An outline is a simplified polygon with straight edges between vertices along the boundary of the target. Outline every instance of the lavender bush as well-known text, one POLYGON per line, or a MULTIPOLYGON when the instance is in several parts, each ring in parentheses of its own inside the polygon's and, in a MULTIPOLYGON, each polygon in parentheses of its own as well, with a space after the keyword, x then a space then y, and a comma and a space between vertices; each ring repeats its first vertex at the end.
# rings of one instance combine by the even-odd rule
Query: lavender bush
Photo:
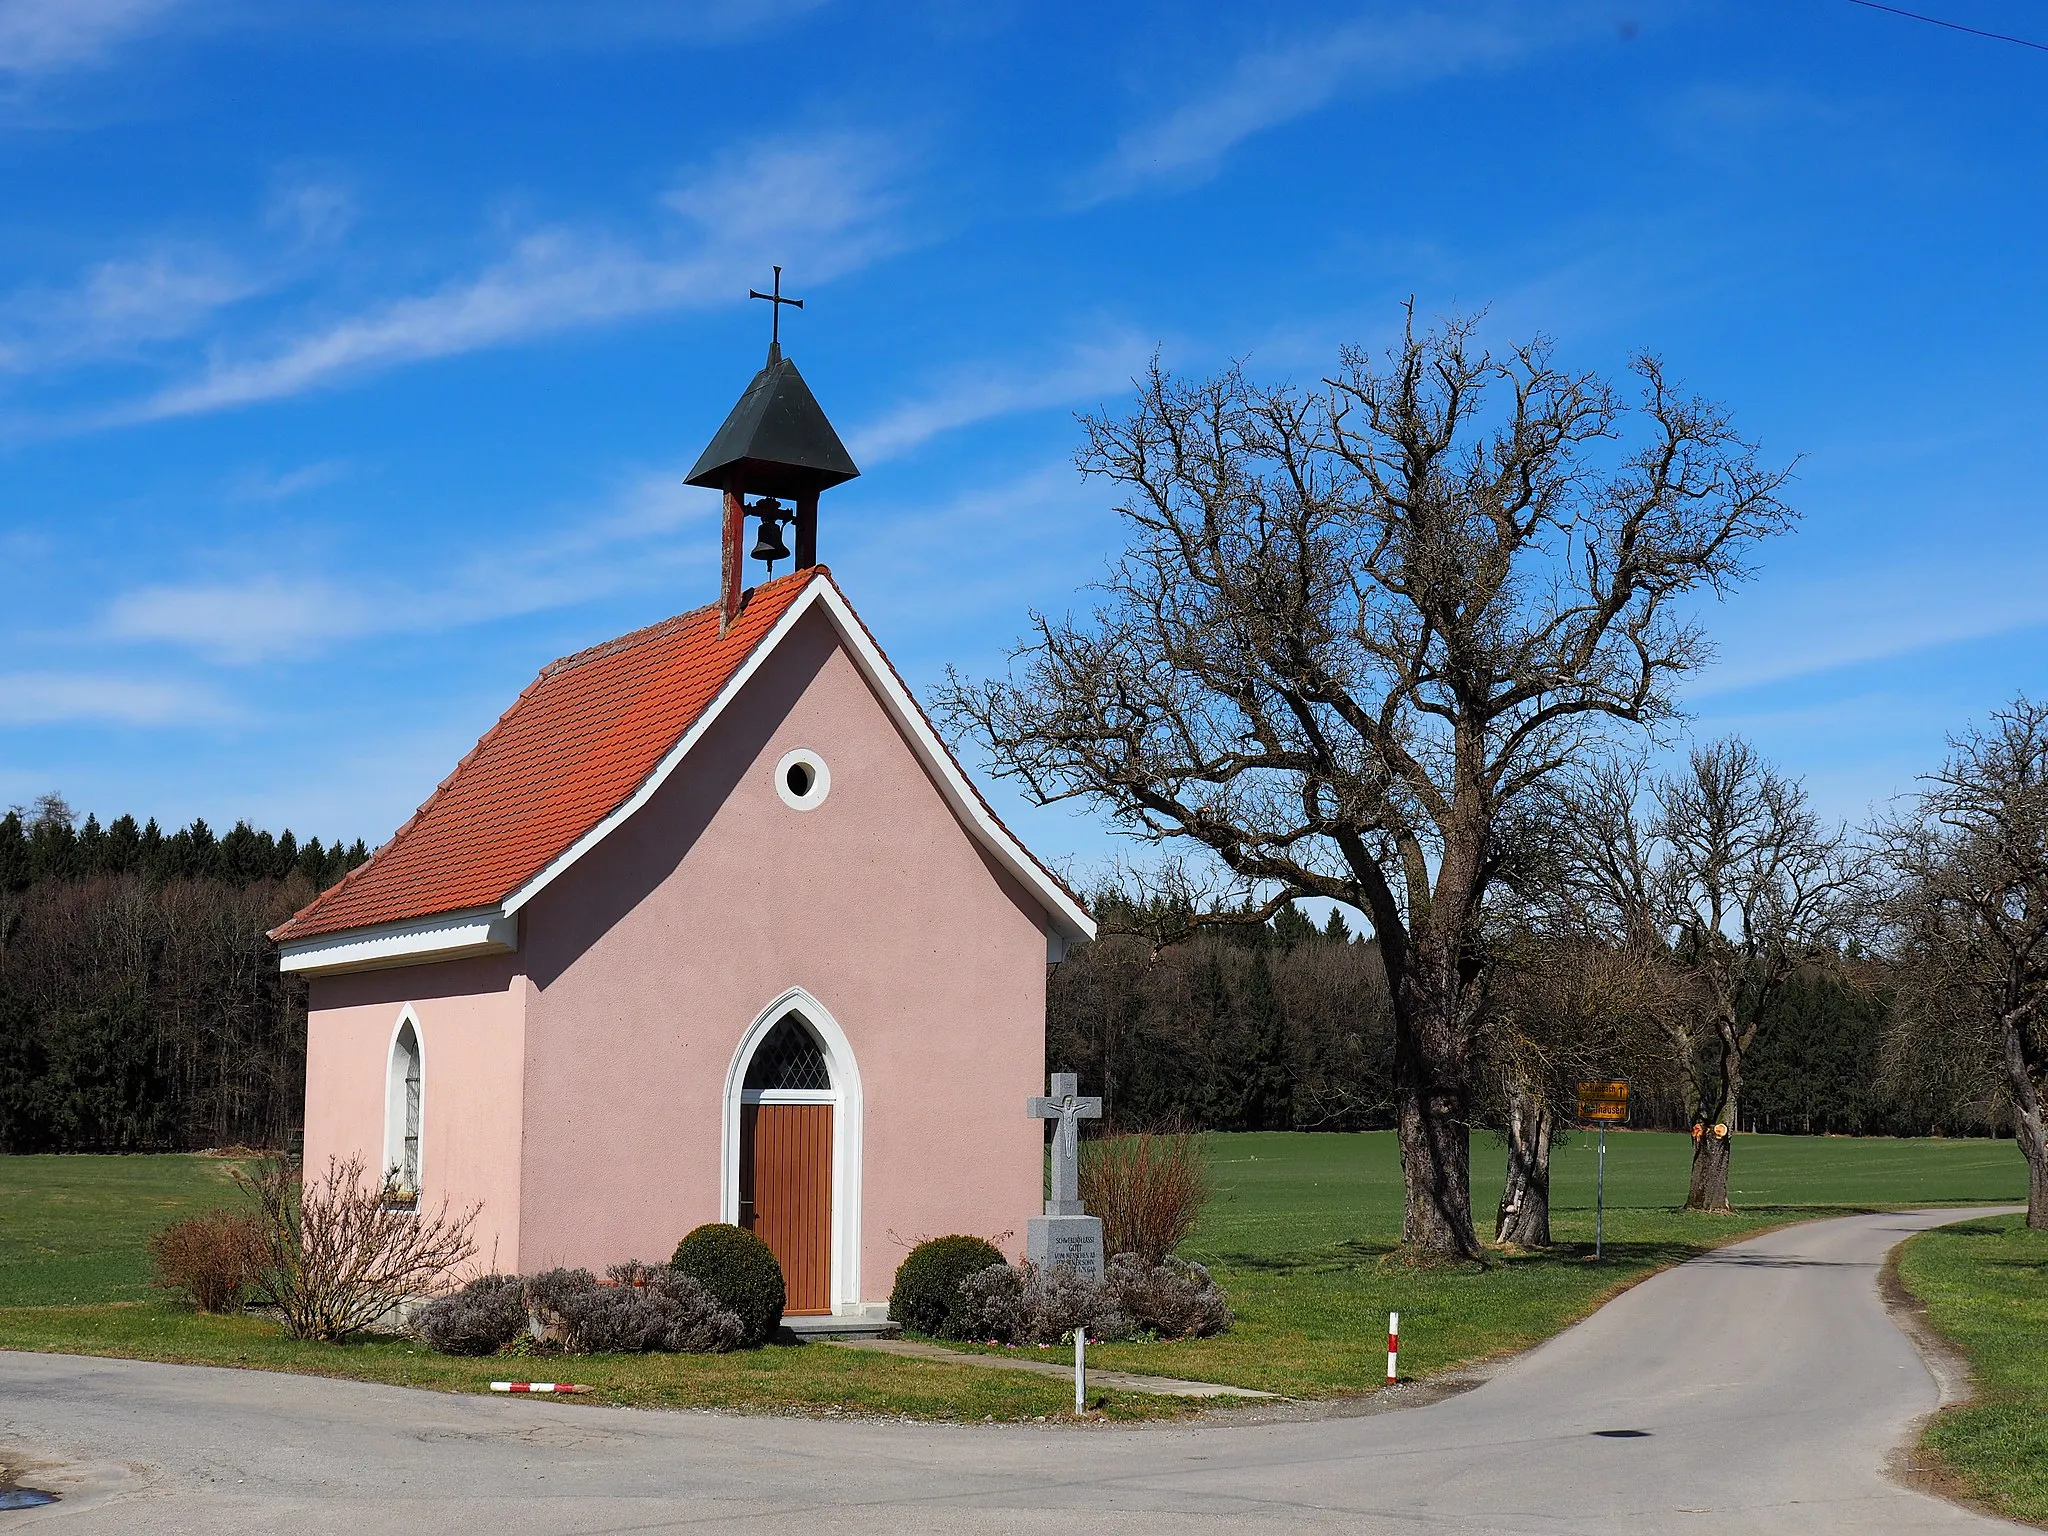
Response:
POLYGON ((1061 1342, 1083 1325, 1091 1338, 1112 1343, 1143 1332, 1166 1338, 1207 1336, 1227 1330, 1233 1319, 1221 1288, 1203 1267, 1173 1259, 1149 1266, 1134 1254, 1114 1257, 1102 1281, 1092 1281, 1069 1269, 996 1264, 962 1279, 952 1332, 954 1337, 1016 1344, 1061 1342))

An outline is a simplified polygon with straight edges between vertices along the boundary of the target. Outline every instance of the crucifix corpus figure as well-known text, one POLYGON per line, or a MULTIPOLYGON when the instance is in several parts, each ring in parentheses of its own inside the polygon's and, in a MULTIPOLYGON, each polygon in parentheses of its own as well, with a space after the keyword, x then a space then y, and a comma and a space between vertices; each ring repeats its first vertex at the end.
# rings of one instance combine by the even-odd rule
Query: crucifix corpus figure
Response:
POLYGON ((1104 1271, 1103 1236, 1101 1219, 1087 1215, 1078 1189, 1078 1120, 1102 1117, 1102 1099, 1079 1096, 1077 1074, 1057 1073, 1050 1078, 1050 1096, 1029 1098, 1026 1111, 1033 1119, 1058 1121, 1051 1154, 1051 1196, 1045 1203, 1043 1215, 1028 1221, 1026 1259, 1041 1267, 1068 1267, 1098 1280, 1104 1271))

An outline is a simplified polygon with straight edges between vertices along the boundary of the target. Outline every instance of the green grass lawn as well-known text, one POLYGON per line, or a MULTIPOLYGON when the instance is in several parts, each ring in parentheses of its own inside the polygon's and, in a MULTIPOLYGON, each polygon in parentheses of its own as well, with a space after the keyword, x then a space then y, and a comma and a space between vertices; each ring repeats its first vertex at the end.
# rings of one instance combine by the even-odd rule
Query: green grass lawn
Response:
MULTIPOLYGON (((1209 1137, 1216 1195, 1185 1253, 1212 1266, 1240 1319, 1232 1333, 1213 1340, 1095 1347, 1097 1365, 1217 1381, 1307 1397, 1373 1390, 1383 1379, 1387 1311, 1402 1312, 1403 1376, 1417 1377, 1529 1346, 1565 1326, 1626 1284, 1732 1237, 1802 1217, 1889 1206, 2006 1201, 2023 1196, 2024 1167, 2011 1142, 1893 1141, 1745 1136, 1736 1143, 1733 1186, 1740 1214, 1714 1218, 1680 1212, 1691 1145, 1684 1136, 1620 1132, 1609 1136, 1607 1260, 1592 1263, 1594 1154, 1578 1137, 1556 1155, 1553 1254, 1504 1257, 1490 1267, 1421 1271, 1382 1262, 1398 1240, 1402 1190, 1392 1134, 1314 1135, 1271 1133, 1209 1137)), ((0 1157, 0 1347, 92 1352, 315 1372, 462 1390, 509 1371, 508 1363, 455 1361, 394 1340, 334 1346, 292 1344, 260 1318, 202 1318, 150 1291, 143 1239, 160 1224, 231 1198, 227 1164, 197 1157, 0 1157)), ((1053 1380, 810 1346, 723 1357, 630 1357, 527 1366, 532 1375, 567 1369, 615 1402, 914 1414, 942 1418, 1031 1418, 1061 1412, 1069 1391, 1053 1380)), ((1474 1180, 1481 1235, 1490 1231, 1505 1158, 1490 1138, 1475 1138, 1474 1180)), ((1188 1404, 1114 1394, 1104 1400, 1111 1417, 1188 1412, 1188 1404)))
MULTIPOLYGON (((642 1406, 740 1408, 769 1412, 907 1414, 936 1419, 1025 1420, 1071 1413, 1072 1387, 1034 1375, 960 1367, 822 1347, 772 1347, 725 1356, 610 1356, 522 1360, 449 1358, 402 1339, 368 1338, 341 1345, 299 1343, 267 1319, 200 1315, 151 1287, 146 1237, 175 1219, 238 1201, 230 1161, 202 1156, 75 1156, 0 1156, 0 1348, 75 1352, 336 1376, 455 1391, 485 1391, 492 1379, 569 1377, 596 1389, 589 1400, 642 1406)), ((1109 1418, 1152 1418, 1196 1411, 1190 1402, 1120 1393, 1091 1393, 1091 1410, 1109 1418)))
POLYGON ((175 1220, 238 1201, 231 1161, 207 1156, 66 1156, 0 1156, 0 1307, 37 1306, 140 1300, 152 1297, 150 1261, 145 1246, 148 1235, 175 1220))
POLYGON ((1924 1441, 1975 1496, 2013 1517, 2048 1524, 2048 1233, 2028 1231, 2019 1215, 1975 1221, 1922 1234, 1907 1242, 1898 1260, 1901 1279, 1926 1306, 1930 1322, 1969 1355, 1979 1388, 1976 1402, 1937 1415, 1924 1441))

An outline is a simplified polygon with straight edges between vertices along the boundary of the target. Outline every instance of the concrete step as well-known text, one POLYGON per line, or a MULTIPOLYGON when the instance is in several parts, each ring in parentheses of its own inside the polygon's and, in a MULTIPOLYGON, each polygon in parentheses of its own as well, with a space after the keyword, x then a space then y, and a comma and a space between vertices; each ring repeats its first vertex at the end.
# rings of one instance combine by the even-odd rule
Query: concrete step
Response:
POLYGON ((782 1329, 800 1342, 829 1340, 840 1341, 895 1339, 901 1335, 900 1325, 884 1317, 833 1315, 810 1315, 806 1316, 785 1316, 782 1321, 782 1329))

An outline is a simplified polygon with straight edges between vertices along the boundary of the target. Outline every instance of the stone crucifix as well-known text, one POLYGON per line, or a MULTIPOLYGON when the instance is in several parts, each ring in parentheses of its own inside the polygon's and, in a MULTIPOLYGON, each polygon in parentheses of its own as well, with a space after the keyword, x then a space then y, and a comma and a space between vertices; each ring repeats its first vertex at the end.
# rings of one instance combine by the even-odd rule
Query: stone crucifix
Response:
POLYGON ((1029 1098, 1027 1113, 1033 1119, 1060 1121, 1052 1143, 1051 1177, 1051 1198, 1046 1202, 1044 1214, 1049 1217, 1083 1216, 1086 1212, 1078 1190, 1078 1120, 1101 1118, 1103 1101, 1098 1097, 1078 1097, 1076 1073, 1055 1073, 1050 1076, 1050 1096, 1029 1098))

